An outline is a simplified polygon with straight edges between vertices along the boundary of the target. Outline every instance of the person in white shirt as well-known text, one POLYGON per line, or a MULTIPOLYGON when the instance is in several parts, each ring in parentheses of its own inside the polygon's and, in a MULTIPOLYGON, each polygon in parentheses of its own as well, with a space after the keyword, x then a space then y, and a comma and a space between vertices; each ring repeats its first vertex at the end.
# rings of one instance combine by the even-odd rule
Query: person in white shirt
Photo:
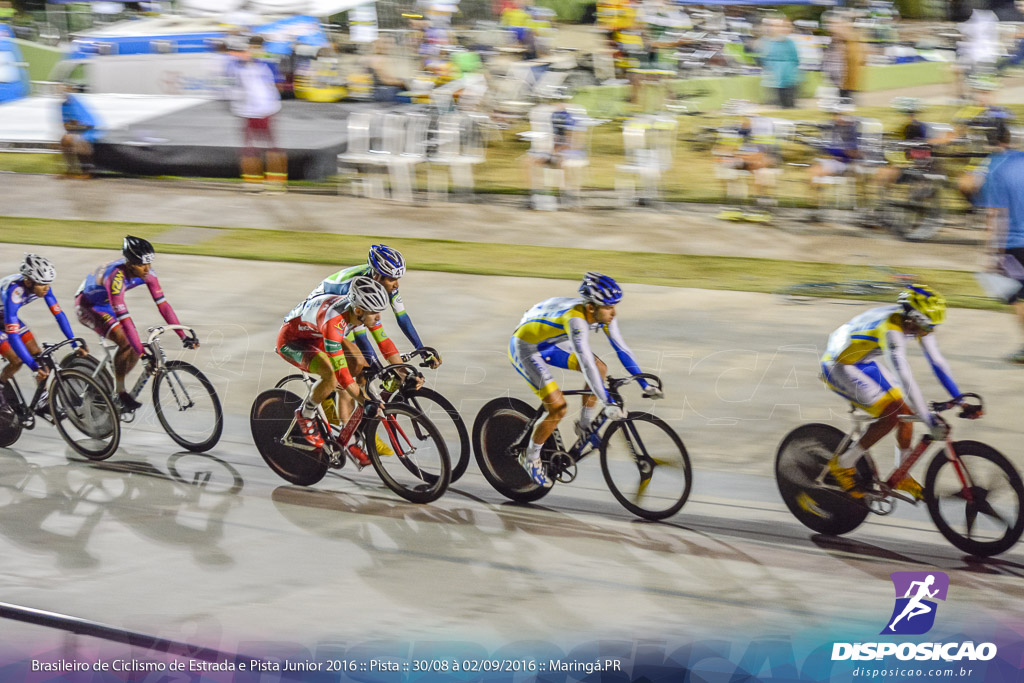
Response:
POLYGON ((230 68, 234 84, 231 112, 244 120, 244 143, 241 167, 243 180, 254 185, 265 182, 284 190, 287 180, 287 157, 277 146, 272 127, 272 118, 282 107, 272 68, 257 57, 263 50, 264 39, 260 36, 252 36, 249 40, 247 50, 239 54, 238 58, 230 68), (262 159, 256 144, 261 139, 266 149, 266 175, 264 176, 262 159))

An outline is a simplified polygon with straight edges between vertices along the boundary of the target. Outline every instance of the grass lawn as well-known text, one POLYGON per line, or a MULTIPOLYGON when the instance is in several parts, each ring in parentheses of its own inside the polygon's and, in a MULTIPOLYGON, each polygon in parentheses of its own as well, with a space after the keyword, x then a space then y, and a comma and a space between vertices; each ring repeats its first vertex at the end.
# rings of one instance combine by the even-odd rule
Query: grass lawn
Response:
MULTIPOLYGON (((669 286, 760 292, 775 292, 797 283, 840 281, 851 279, 879 279, 878 271, 869 267, 751 258, 622 252, 599 250, 535 247, 525 250, 517 245, 425 239, 389 238, 388 243, 409 256, 411 269, 471 274, 535 277, 540 273, 552 278, 577 280, 580 272, 590 269, 615 273, 619 281, 669 286)), ((233 258, 337 265, 329 255, 363 250, 371 236, 319 234, 315 242, 298 232, 248 229, 211 229, 209 238, 190 245, 162 242, 160 236, 179 227, 171 225, 0 217, 0 242, 108 249, 120 243, 126 231, 152 240, 160 252, 204 255, 233 258)), ((914 269, 915 275, 944 293, 952 306, 999 310, 1007 308, 983 297, 970 272, 914 269)))

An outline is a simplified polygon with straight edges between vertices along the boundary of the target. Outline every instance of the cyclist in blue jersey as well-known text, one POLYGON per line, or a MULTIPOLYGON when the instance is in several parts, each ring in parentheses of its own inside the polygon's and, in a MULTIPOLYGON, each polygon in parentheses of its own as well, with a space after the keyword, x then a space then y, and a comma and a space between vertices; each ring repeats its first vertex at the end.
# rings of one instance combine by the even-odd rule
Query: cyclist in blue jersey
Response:
MULTIPOLYGON (((56 277, 56 270, 49 260, 35 254, 26 254, 18 273, 0 279, 0 304, 3 310, 4 328, 0 335, 0 353, 9 362, 0 373, 0 382, 7 382, 24 364, 36 373, 37 381, 44 381, 48 375, 48 369, 37 364, 34 358, 41 350, 28 327, 20 318, 20 309, 38 298, 44 299, 66 338, 73 339, 74 335, 66 316, 60 307, 51 287, 56 277)), ((86 352, 86 348, 83 344, 78 350, 83 356, 86 352)))
MULTIPOLYGON (((406 310, 399 291, 399 281, 406 271, 406 263, 400 252, 383 244, 377 244, 370 247, 366 264, 352 267, 338 271, 322 281, 310 294, 308 298, 325 294, 346 295, 353 279, 357 277, 370 277, 384 286, 388 293, 390 305, 395 315, 397 323, 406 337, 415 349, 421 348, 423 344, 406 310)), ((367 338, 366 329, 356 331, 355 340, 366 361, 350 369, 356 377, 367 365, 376 361, 376 355, 371 340, 367 338)), ((427 359, 431 368, 438 368, 443 361, 438 355, 427 359)))

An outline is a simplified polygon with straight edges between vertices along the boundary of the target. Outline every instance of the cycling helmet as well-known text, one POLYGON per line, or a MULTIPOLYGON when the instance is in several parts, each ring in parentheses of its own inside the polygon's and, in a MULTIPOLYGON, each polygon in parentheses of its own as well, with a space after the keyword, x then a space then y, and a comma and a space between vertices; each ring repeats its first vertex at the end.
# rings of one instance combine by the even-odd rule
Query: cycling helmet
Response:
POLYGON ((376 273, 383 277, 394 278, 400 278, 405 274, 406 266, 405 261, 400 252, 382 244, 371 246, 368 256, 368 263, 376 273))
POLYGON ((584 276, 578 291, 583 298, 585 302, 600 305, 613 305, 622 300, 622 290, 613 278, 594 271, 588 271, 584 276))
POLYGON ((55 280, 56 274, 56 270, 49 260, 36 254, 27 253, 20 267, 20 271, 21 275, 35 283, 41 285, 46 285, 50 284, 55 280))
POLYGON ((347 297, 350 308, 358 307, 371 312, 381 312, 388 306, 388 294, 383 285, 369 277, 355 277, 351 282, 347 297))
POLYGON ((904 289, 899 296, 898 303, 902 305, 905 317, 923 329, 930 330, 945 321, 946 303, 945 299, 931 288, 925 285, 913 284, 904 289))
POLYGON ((122 253, 128 264, 137 265, 151 264, 155 257, 155 250, 150 242, 142 238, 129 235, 124 238, 122 249, 122 253))

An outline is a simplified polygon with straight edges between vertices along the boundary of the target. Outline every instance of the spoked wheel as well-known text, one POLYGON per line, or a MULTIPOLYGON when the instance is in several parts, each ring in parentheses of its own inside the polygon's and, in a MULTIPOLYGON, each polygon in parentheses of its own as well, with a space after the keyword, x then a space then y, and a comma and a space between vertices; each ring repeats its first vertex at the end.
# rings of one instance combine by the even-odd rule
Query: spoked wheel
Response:
POLYGON ((92 377, 78 371, 61 369, 56 371, 49 387, 49 408, 57 429, 66 442, 78 453, 92 460, 103 460, 110 457, 118 449, 120 433, 120 418, 108 394, 92 377))
POLYGON ((451 466, 445 442, 437 428, 418 410, 404 404, 384 404, 375 419, 368 421, 363 433, 368 456, 385 485, 401 497, 415 503, 428 503, 436 500, 444 494, 451 480, 451 466))
MULTIPOLYGON (((551 489, 536 485, 519 463, 514 449, 532 419, 533 408, 522 400, 508 397, 492 400, 483 406, 477 415, 473 428, 473 447, 480 470, 489 483, 501 494, 517 502, 529 502, 538 500, 546 495, 551 489)), ((545 442, 541 457, 555 449, 554 437, 545 442)))
POLYGON ((958 472, 956 463, 950 461, 943 450, 932 461, 926 474, 924 493, 928 510, 939 531, 952 545, 965 552, 979 556, 992 556, 1006 551, 1018 541, 1024 529, 1024 515, 1021 508, 1024 501, 1024 486, 1020 475, 1006 457, 987 445, 973 441, 958 441, 952 445, 963 471, 963 479, 958 472))
POLYGON ((170 360, 163 371, 156 378, 153 385, 153 401, 158 419, 171 439, 187 450, 195 452, 204 452, 216 445, 222 435, 223 417, 220 401, 212 384, 206 376, 194 366, 184 361, 170 360))
MULTIPOLYGON (((815 482, 845 437, 842 431, 826 424, 808 424, 797 428, 788 434, 779 446, 776 459, 776 478, 780 493, 790 511, 802 524, 819 533, 833 535, 841 535, 856 529, 864 520, 869 512, 867 507, 843 492, 820 486, 815 482)), ((827 475, 823 482, 832 486, 838 486, 832 475, 827 475)))
MULTIPOLYGON (((290 483, 306 486, 319 482, 326 474, 329 462, 322 449, 306 450, 289 446, 282 441, 288 436, 287 430, 294 420, 295 410, 301 406, 303 399, 285 390, 275 388, 261 393, 254 401, 250 415, 250 423, 253 439, 262 457, 274 472, 290 483)), ((298 443, 302 443, 302 438, 296 427, 291 437, 298 443)), ((325 439, 331 435, 324 434, 325 439)))
POLYGON ((614 423, 605 433, 600 446, 602 471, 605 479, 616 500, 632 513, 645 519, 654 520, 665 519, 677 513, 686 502, 692 486, 692 473, 688 455, 680 438, 667 424, 655 416, 644 413, 630 413, 626 420, 614 423))
POLYGON ((2 392, 2 401, 0 401, 0 447, 6 447, 11 445, 19 439, 22 431, 22 426, 14 407, 19 402, 16 393, 9 383, 4 383, 0 388, 2 392))
POLYGON ((468 430, 461 416, 452 403, 436 391, 424 387, 416 390, 402 393, 403 400, 411 406, 421 412, 439 431, 446 446, 452 465, 451 483, 453 483, 463 476, 468 466, 470 457, 470 442, 468 430))

